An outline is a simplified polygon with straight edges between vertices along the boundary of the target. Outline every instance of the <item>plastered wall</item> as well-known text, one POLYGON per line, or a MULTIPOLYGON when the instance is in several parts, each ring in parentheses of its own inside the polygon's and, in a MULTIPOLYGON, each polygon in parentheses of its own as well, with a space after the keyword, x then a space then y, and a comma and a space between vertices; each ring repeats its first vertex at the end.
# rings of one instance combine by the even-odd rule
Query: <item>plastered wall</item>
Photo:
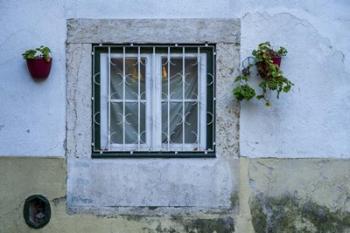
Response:
MULTIPOLYGON (((154 1, 100 1, 96 0, 26 1, 0 1, 0 103, 3 108, 0 115, 0 233, 56 232, 157 233, 161 232, 242 233, 273 233, 310 232, 345 233, 350 232, 350 189, 349 185, 350 157, 350 42, 350 3, 346 0, 329 1, 273 0, 266 1, 246 0, 154 1), (193 196, 190 201, 213 205, 211 211, 195 208, 189 210, 175 207, 170 211, 165 211, 159 206, 139 206, 140 196, 147 196, 147 192, 139 193, 130 201, 135 203, 135 209, 122 209, 114 198, 104 199, 104 203, 96 201, 98 206, 113 204, 110 211, 90 211, 82 212, 69 210, 70 196, 66 194, 70 185, 84 184, 86 180, 95 182, 115 180, 102 177, 96 179, 82 176, 85 166, 92 166, 88 160, 79 161, 71 177, 68 168, 75 164, 66 161, 66 98, 67 73, 66 60, 66 20, 72 18, 239 18, 241 22, 240 58, 248 56, 258 43, 268 40, 274 44, 286 47, 289 53, 282 63, 282 68, 287 77, 295 83, 294 91, 277 101, 272 98, 272 108, 267 108, 255 101, 242 104, 235 113, 240 122, 237 128, 229 128, 221 135, 236 135, 234 150, 234 163, 222 163, 207 176, 212 176, 213 181, 198 183, 197 189, 212 190, 217 202, 211 202, 211 195, 193 196), (45 44, 52 49, 54 62, 49 80, 39 84, 31 80, 21 53, 25 50, 45 44), (43 194, 49 199, 52 209, 52 218, 49 224, 41 230, 34 230, 26 226, 22 214, 24 201, 30 194, 43 194), (223 182, 225 177, 234 177, 223 182), (210 184, 221 184, 212 188, 210 184), (69 177, 76 180, 70 183, 69 177)), ((196 166, 217 165, 204 160, 178 162, 174 160, 164 163, 173 165, 170 171, 167 166, 158 166, 161 162, 151 165, 158 170, 147 173, 166 171, 169 178, 175 176, 188 166, 196 166)), ((156 198, 149 197, 148 203, 168 203, 171 196, 165 191, 156 198)), ((134 161, 123 161, 130 168, 134 168, 133 179, 138 180, 138 170, 134 161)), ((174 180, 173 187, 196 179, 189 177, 180 181, 174 180)), ((138 161, 141 171, 151 161, 138 161)), ((137 188, 148 191, 145 182, 141 180, 137 188)), ((91 186, 87 196, 96 193, 99 189, 91 186)), ((170 183, 164 181, 156 183, 159 188, 170 183)), ((114 168, 106 160, 96 162, 114 168)), ((76 203, 80 204, 90 200, 76 199, 76 203)), ((184 200, 180 189, 177 198, 184 200)))
POLYGON ((164 211, 159 207, 141 207, 135 208, 136 212, 132 214, 128 213, 117 214, 112 212, 88 213, 67 213, 66 181, 67 177, 66 163, 63 158, 0 157, 0 233, 48 233, 156 233, 263 233, 267 232, 276 233, 291 233, 295 232, 310 233, 348 233, 350 229, 350 186, 348 181, 350 178, 349 161, 339 160, 313 159, 239 159, 239 167, 232 167, 239 172, 239 192, 231 200, 232 210, 228 211, 218 210, 214 211, 198 210, 189 213, 183 208, 175 208, 173 212, 164 211), (25 223, 23 216, 24 200, 30 195, 39 193, 47 197, 51 205, 51 220, 45 227, 37 230, 29 228, 25 223))
POLYGON ((65 156, 65 94, 66 76, 65 57, 66 19, 71 18, 230 18, 241 18, 241 57, 246 57, 259 42, 269 40, 274 44, 288 47, 289 53, 281 65, 284 72, 296 85, 291 94, 281 97, 281 101, 273 101, 273 107, 268 109, 257 103, 241 104, 241 154, 245 156, 260 157, 327 157, 348 158, 350 149, 348 141, 350 129, 349 84, 350 46, 348 42, 350 37, 349 20, 350 3, 346 0, 332 1, 325 0, 315 1, 233 1, 224 0, 214 1, 205 0, 199 1, 92 1, 20 1, 0 1, 0 23, 1 27, 0 42, 1 51, 0 58, 1 81, 0 86, 0 99, 4 110, 0 115, 0 155, 17 156, 65 156), (34 83, 29 76, 20 54, 25 50, 42 44, 48 45, 53 50, 54 62, 50 78, 42 84, 34 83))

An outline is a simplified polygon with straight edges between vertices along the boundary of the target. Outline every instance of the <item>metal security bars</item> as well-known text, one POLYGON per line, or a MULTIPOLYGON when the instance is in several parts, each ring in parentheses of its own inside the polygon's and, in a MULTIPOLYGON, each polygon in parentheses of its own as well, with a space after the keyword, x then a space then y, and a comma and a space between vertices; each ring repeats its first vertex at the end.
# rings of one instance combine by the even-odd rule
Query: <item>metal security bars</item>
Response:
POLYGON ((92 156, 96 158, 117 157, 207 157, 215 156, 215 46, 206 44, 202 45, 138 45, 134 44, 124 45, 100 45, 93 45, 92 58, 93 63, 92 82, 92 156))

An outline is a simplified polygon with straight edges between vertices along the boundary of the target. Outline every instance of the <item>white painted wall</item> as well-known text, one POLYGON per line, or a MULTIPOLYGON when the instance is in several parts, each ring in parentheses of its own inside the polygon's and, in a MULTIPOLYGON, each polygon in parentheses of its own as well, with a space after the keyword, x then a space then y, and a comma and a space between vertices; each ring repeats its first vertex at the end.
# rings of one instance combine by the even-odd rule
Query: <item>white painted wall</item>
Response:
POLYGON ((350 158, 350 39, 350 2, 346 0, 331 1, 327 0, 312 1, 298 0, 272 0, 268 1, 248 0, 233 1, 225 0, 167 1, 143 0, 127 1, 123 0, 113 1, 91 0, 81 1, 58 0, 54 1, 24 0, 10 1, 0 0, 0 78, 0 102, 2 106, 0 117, 0 155, 19 156, 63 156, 65 135, 65 40, 66 36, 65 19, 70 18, 203 18, 242 17, 242 57, 246 56, 259 42, 268 40, 277 45, 287 46, 289 53, 282 65, 285 74, 297 85, 290 95, 282 96, 280 101, 273 101, 273 108, 268 108, 256 103, 243 103, 241 113, 241 155, 254 157, 267 156, 294 157, 342 157, 350 158), (25 50, 42 44, 47 45, 53 50, 54 62, 51 75, 47 81, 41 84, 34 83, 30 78, 20 54, 25 50))

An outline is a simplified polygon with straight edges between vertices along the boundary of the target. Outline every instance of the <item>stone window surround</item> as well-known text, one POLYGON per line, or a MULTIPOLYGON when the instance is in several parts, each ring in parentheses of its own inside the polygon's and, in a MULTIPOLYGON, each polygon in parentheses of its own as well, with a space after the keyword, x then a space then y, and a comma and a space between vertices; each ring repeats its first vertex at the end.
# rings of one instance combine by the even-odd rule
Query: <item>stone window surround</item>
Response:
MULTIPOLYGON (((68 19, 67 24, 67 45, 66 49, 67 69, 67 98, 66 121, 67 125, 66 136, 66 154, 68 166, 67 195, 68 210, 77 211, 97 209, 100 213, 101 209, 106 209, 106 203, 96 201, 93 194, 86 188, 95 185, 78 187, 77 176, 90 176, 96 173, 94 166, 108 166, 104 163, 91 158, 91 64, 92 44, 108 43, 123 44, 133 43, 138 44, 200 44, 207 43, 216 44, 216 158, 210 159, 188 159, 187 165, 199 163, 195 161, 204 160, 203 170, 209 164, 214 164, 213 169, 229 166, 228 180, 232 183, 226 192, 218 195, 218 201, 209 202, 210 198, 202 202, 193 200, 188 203, 189 209, 201 209, 230 208, 230 198, 237 194, 239 173, 238 168, 239 144, 239 105, 232 96, 233 77, 239 73, 240 23, 239 19, 68 19), (86 171, 79 171, 78 167, 87 167, 86 171)), ((133 160, 136 166, 140 164, 147 166, 149 159, 116 159, 108 159, 108 164, 118 166, 124 163, 128 163, 133 160)), ((139 203, 133 203, 129 206, 122 202, 123 210, 118 212, 133 213, 136 206, 143 206, 139 203)), ((170 165, 169 159, 157 159, 158 163, 170 165)), ((155 206, 152 201, 146 202, 146 206, 155 206)), ((180 206, 170 204, 163 208, 180 206)), ((118 203, 111 203, 111 206, 119 206, 118 203)), ((178 163, 184 163, 185 159, 180 159, 178 163)), ((159 206, 164 206, 160 202, 159 206)))

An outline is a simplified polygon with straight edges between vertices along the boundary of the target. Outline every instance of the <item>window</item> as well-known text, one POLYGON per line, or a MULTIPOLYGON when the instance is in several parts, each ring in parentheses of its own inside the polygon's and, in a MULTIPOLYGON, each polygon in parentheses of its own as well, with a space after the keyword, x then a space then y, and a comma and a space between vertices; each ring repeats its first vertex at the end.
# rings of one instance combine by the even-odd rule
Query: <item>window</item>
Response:
POLYGON ((93 128, 93 157, 118 156, 142 157, 149 156, 186 157, 213 156, 215 151, 214 134, 214 105, 215 101, 214 92, 215 79, 214 70, 214 61, 215 47, 207 45, 188 45, 184 46, 174 45, 161 45, 157 46, 133 45, 128 46, 122 45, 94 45, 93 50, 93 128))

